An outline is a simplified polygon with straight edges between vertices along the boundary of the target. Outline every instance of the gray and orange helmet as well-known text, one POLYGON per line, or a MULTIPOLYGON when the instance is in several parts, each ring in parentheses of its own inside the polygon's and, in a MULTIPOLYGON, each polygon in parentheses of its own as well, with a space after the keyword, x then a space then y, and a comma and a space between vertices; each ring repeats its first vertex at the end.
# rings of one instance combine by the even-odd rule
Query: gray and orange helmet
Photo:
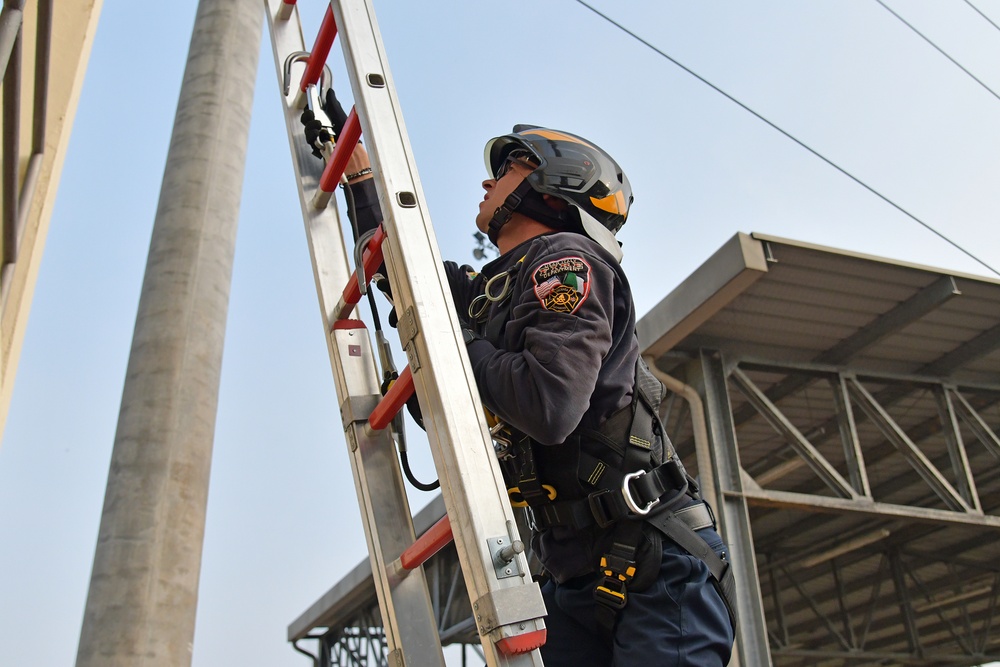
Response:
POLYGON ((512 133, 494 138, 485 145, 485 160, 488 171, 493 178, 512 152, 526 149, 538 166, 524 179, 531 189, 541 194, 548 194, 566 201, 578 215, 580 231, 599 243, 620 262, 622 256, 621 245, 614 236, 624 224, 633 198, 629 182, 622 170, 611 156, 593 143, 570 133, 529 125, 515 125, 512 133))

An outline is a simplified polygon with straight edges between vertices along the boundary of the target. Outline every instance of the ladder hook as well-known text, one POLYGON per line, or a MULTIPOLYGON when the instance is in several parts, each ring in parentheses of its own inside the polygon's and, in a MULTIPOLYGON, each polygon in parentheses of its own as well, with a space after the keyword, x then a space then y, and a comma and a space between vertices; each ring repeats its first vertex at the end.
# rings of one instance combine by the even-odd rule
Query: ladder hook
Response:
MULTIPOLYGON (((291 81, 291 70, 292 66, 295 62, 308 61, 311 52, 303 51, 297 51, 289 54, 286 58, 284 63, 282 84, 285 97, 289 96, 291 81)), ((332 73, 328 65, 324 65, 321 81, 321 90, 328 90, 332 84, 332 73)))

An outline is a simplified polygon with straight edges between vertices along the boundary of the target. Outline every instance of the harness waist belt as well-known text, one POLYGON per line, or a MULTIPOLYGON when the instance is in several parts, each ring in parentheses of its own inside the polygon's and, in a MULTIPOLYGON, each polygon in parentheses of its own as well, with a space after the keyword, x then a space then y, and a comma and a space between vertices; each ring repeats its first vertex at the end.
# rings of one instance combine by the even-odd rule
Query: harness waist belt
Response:
MULTIPOLYGON (((601 523, 594 515, 594 507, 589 497, 582 500, 551 503, 547 503, 533 507, 527 507, 529 525, 536 531, 542 531, 555 526, 568 526, 577 529, 582 529, 594 523, 601 523)), ((674 511, 676 517, 694 531, 715 526, 714 515, 703 500, 674 511)))

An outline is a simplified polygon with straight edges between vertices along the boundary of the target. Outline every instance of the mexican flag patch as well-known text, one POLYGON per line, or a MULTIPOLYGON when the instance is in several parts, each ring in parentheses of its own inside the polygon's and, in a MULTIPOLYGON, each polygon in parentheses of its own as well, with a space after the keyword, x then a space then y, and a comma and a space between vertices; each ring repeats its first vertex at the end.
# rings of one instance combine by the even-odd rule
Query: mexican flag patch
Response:
POLYGON ((549 311, 571 314, 577 311, 587 298, 590 290, 590 265, 580 257, 572 256, 544 263, 537 268, 532 275, 535 294, 542 306, 549 311))

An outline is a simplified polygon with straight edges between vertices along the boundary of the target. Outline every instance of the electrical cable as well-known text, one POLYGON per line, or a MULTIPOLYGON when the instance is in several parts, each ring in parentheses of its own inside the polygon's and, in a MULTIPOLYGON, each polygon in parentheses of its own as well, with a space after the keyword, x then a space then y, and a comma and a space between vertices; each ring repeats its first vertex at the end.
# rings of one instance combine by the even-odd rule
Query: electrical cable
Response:
POLYGON ((929 44, 970 77, 1000 101, 1000 96, 993 90, 935 43, 881 0, 874 0, 880 5, 929 44))
POLYGON ((585 7, 636 40, 728 99, 740 107, 831 166, 943 240, 996 275, 1000 276, 1000 272, 931 226, 849 172, 745 104, 666 53, 582 0, 574 0, 579 4, 585 7))
MULTIPOLYGON (((399 454, 401 462, 401 467, 407 480, 417 489, 423 491, 432 491, 440 488, 440 481, 436 480, 431 483, 423 483, 416 478, 411 469, 406 448, 401 444, 399 448, 399 454)), ((356 220, 356 204, 352 190, 347 184, 343 184, 342 189, 345 194, 349 220, 350 220, 355 241, 359 239, 359 231, 356 220)), ((382 331, 377 307, 373 295, 373 289, 366 290, 370 309, 377 337, 382 331)), ((383 384, 390 383, 396 379, 396 373, 391 376, 383 377, 383 384)))
POLYGON ((967 4, 995 28, 1000 31, 1000 25, 997 24, 978 8, 969 1, 971 0, 964 0, 966 4, 967 4))

